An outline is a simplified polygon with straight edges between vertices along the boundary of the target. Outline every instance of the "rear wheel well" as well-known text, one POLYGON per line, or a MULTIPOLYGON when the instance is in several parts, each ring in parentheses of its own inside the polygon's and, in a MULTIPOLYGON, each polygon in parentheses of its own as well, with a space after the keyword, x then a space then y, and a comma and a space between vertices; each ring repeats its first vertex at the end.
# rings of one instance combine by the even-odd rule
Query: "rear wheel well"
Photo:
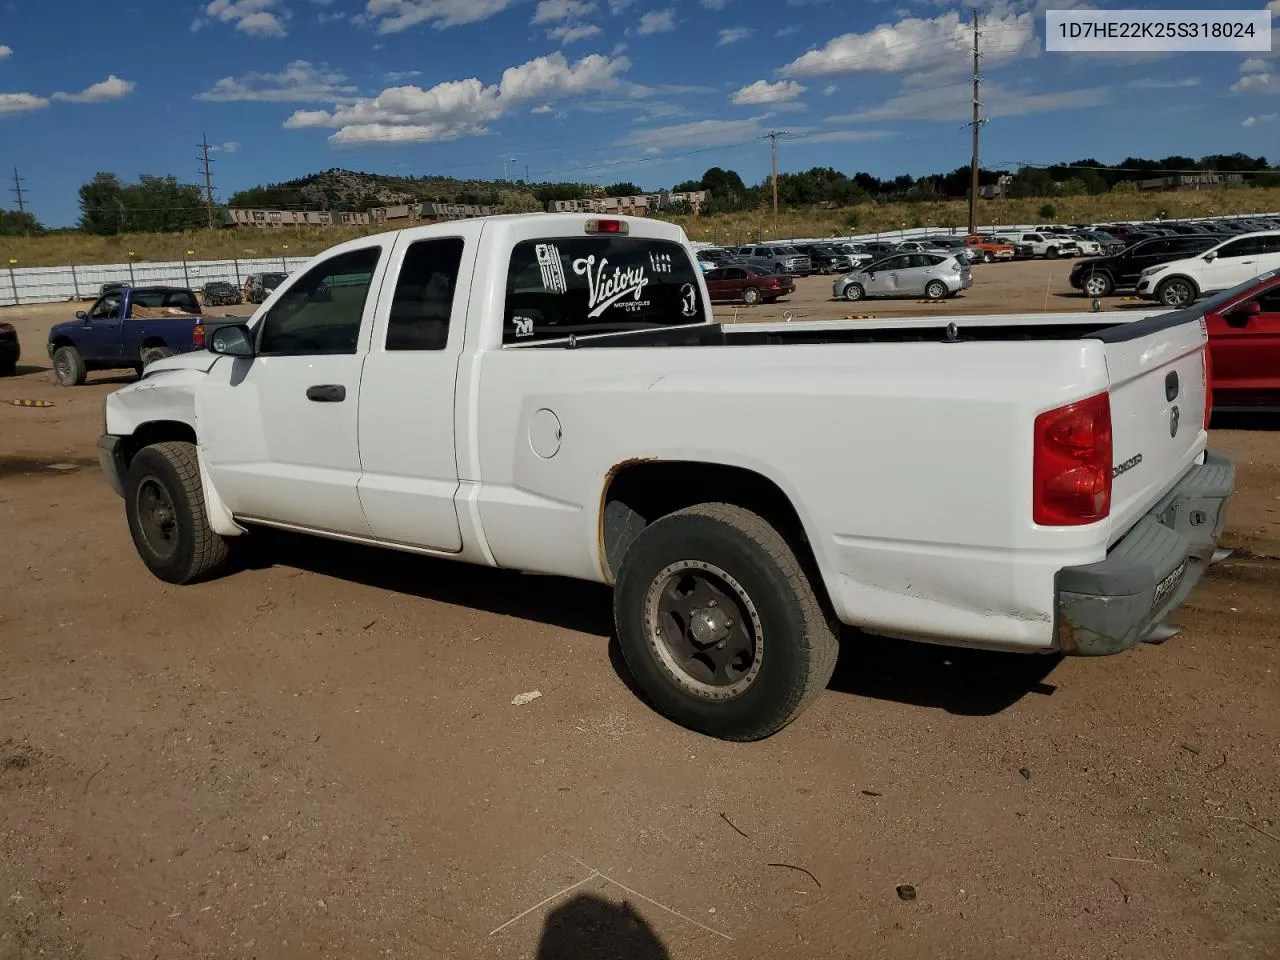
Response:
POLYGON ((136 428, 132 435, 123 438, 122 449, 126 465, 130 463, 139 451, 146 447, 160 443, 172 441, 198 443, 195 431, 190 425, 180 421, 153 421, 142 424, 136 428))
POLYGON ((788 542, 805 571, 822 603, 829 607, 829 600, 808 538, 798 514, 787 495, 771 480, 751 470, 719 464, 679 461, 640 461, 616 467, 602 496, 601 532, 605 563, 611 578, 616 576, 626 552, 645 527, 664 516, 700 503, 730 503, 752 511, 770 523, 788 542))
POLYGON ((160 348, 167 348, 167 342, 161 337, 155 336, 151 336, 144 339, 141 345, 141 349, 160 348))

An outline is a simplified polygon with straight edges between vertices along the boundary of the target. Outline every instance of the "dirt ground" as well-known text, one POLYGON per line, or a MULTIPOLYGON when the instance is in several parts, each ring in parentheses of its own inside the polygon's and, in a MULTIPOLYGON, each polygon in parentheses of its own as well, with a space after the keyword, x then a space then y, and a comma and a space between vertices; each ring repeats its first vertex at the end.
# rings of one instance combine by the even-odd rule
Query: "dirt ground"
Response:
MULTIPOLYGON (((0 400, 52 399, 53 408, 0 406, 0 958, 536 958, 540 960, 915 957, 1047 958, 1280 957, 1280 441, 1268 422, 1215 424, 1211 444, 1237 457, 1240 483, 1226 537, 1238 554, 1212 571, 1177 616, 1182 635, 1114 658, 1069 660, 976 653, 848 636, 832 687, 793 725, 764 743, 737 746, 695 736, 659 718, 632 693, 611 635, 608 593, 591 585, 505 574, 333 544, 275 538, 257 548, 251 568, 206 585, 174 589, 149 576, 131 545, 122 509, 93 460, 103 396, 132 376, 95 375, 88 386, 67 391, 50 385, 42 337, 66 307, 0 313, 18 325, 27 351, 18 378, 0 380, 0 400), (537 689, 543 696, 521 707, 512 698, 537 689)), ((980 266, 975 292, 942 308, 988 309, 1004 283, 1006 310, 1041 302, 1045 274, 1067 264, 980 266)), ((820 302, 828 280, 814 277, 793 306, 842 316, 842 305, 820 302)))

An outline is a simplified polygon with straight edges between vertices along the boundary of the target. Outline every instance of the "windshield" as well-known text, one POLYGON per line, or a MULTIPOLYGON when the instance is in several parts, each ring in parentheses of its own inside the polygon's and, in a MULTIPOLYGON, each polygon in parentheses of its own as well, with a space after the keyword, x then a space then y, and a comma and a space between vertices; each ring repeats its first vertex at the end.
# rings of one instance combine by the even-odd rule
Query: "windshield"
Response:
POLYGON ((1196 309, 1203 313, 1211 312, 1228 303, 1258 285, 1278 275, 1280 271, 1273 271, 1251 278, 1229 289, 1219 293, 1201 302, 1196 309))
POLYGON ((262 275, 262 285, 265 287, 274 287, 279 285, 285 280, 287 275, 282 273, 271 273, 262 275))

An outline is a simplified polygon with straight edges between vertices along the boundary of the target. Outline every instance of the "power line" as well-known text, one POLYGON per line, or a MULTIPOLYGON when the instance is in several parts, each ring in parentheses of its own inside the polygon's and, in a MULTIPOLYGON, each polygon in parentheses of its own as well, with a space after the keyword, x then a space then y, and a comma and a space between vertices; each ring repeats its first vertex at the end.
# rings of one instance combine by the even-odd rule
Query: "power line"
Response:
POLYGON ((13 176, 14 187, 10 188, 10 192, 16 195, 18 209, 19 213, 25 213, 25 206, 24 191, 22 185, 24 178, 20 177, 18 169, 15 165, 13 176))
POLYGON ((210 145, 207 141, 207 135, 202 133, 202 142, 198 145, 202 150, 202 156, 197 159, 202 159, 203 171, 206 188, 206 206, 208 218, 208 225, 211 230, 214 226, 214 210, 213 187, 210 165, 214 162, 209 156, 210 145))

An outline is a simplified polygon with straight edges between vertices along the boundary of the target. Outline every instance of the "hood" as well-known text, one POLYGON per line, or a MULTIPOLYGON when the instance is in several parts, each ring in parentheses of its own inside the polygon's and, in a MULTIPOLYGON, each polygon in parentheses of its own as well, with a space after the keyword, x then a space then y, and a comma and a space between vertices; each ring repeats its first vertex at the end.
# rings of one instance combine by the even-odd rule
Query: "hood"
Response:
POLYGON ((82 321, 76 320, 58 323, 52 326, 49 331, 48 337, 49 341, 53 341, 60 334, 70 334, 82 325, 82 321))
POLYGON ((144 373, 143 380, 155 373, 173 371, 194 371, 206 374, 221 357, 203 349, 180 354, 153 362, 146 367, 144 373))

